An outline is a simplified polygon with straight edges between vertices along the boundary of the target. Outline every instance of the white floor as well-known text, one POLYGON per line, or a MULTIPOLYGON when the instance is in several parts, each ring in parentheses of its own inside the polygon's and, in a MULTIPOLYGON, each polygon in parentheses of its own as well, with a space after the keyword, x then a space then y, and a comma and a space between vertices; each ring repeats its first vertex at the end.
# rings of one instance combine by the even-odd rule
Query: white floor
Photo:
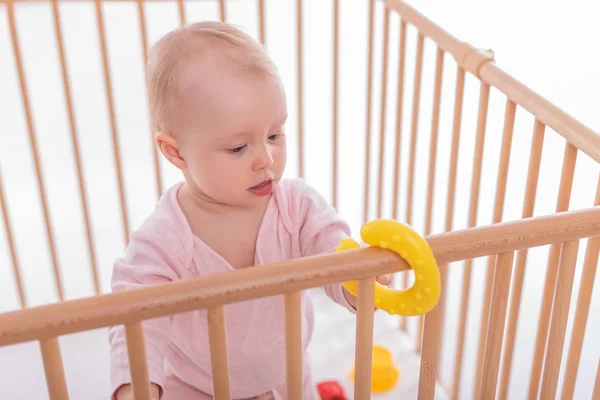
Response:
MULTIPOLYGON (((497 64, 591 128, 600 133, 600 74, 598 5, 590 0, 556 1, 413 0, 412 4, 462 41, 495 51, 497 64)), ((67 299, 93 294, 87 246, 73 161, 50 2, 18 4, 17 23, 58 255, 67 299)), ((61 7, 66 49, 102 289, 109 292, 112 260, 123 252, 123 239, 93 2, 65 2, 61 7)), ((0 5, 0 169, 30 306, 57 301, 45 231, 8 28, 6 6, 0 5)), ((107 2, 104 6, 113 87, 131 228, 137 227, 154 206, 156 198, 143 81, 143 71, 136 3, 107 2)), ((339 211, 357 234, 363 217, 366 62, 368 1, 342 2, 340 33, 340 142, 339 211)), ((305 152, 323 163, 307 162, 305 174, 309 182, 331 199, 331 43, 332 1, 304 0, 305 152)), ((297 175, 295 1, 267 0, 267 46, 281 70, 288 93, 290 149, 287 176, 297 175)), ((547 247, 530 251, 522 302, 509 399, 526 397, 548 254, 547 247)), ((70 336, 61 340, 67 377, 73 385, 73 398, 106 398, 108 357, 104 330, 70 336)), ((37 399, 45 385, 35 343, 0 349, 0 398, 37 399)), ((431 123, 435 45, 426 40, 418 133, 413 227, 422 233, 431 123)), ((467 227, 479 87, 475 79, 467 75, 459 154, 458 178, 453 229, 467 227)), ((433 233, 444 230, 456 66, 449 55, 445 60, 435 194, 433 233)), ((491 90, 477 226, 492 221, 505 100, 501 92, 491 90)), ((533 120, 522 108, 517 111, 503 220, 519 219, 521 215, 533 120)), ((471 284, 460 398, 471 399, 485 274, 485 260, 476 260, 471 284)), ((390 21, 390 60, 384 161, 383 216, 390 216, 396 101, 399 20, 394 15, 390 21)), ((600 281, 597 274, 574 398, 590 399, 600 354, 600 281)), ((565 141, 549 128, 545 139, 535 216, 554 212, 565 141)), ((458 263, 450 268, 441 376, 445 388, 452 383, 463 272, 458 263)), ((381 97, 382 2, 377 1, 371 155, 370 218, 375 216, 381 97)), ((418 372, 418 360, 411 351, 417 329, 410 323, 408 339, 378 319, 378 338, 394 350, 404 377, 398 389, 412 399, 414 386, 410 377, 418 372)), ((405 219, 407 170, 412 107, 416 31, 409 29, 404 99, 399 219, 405 219)), ((327 314, 317 328, 324 335, 314 343, 339 349, 339 359, 314 357, 315 369, 325 374, 331 364, 343 380, 352 364, 354 328, 348 320, 348 337, 328 336, 327 314)), ((582 153, 578 158, 570 209, 592 206, 600 167, 582 153)), ((0 313, 20 307, 4 230, 0 228, 0 313)), ((146 3, 150 43, 178 24, 176 3, 155 1, 146 3)), ((256 36, 257 30, 255 1, 232 0, 228 2, 228 18, 256 36)), ((188 20, 218 18, 217 1, 193 1, 186 4, 188 20)), ((571 316, 576 306, 586 242, 580 245, 571 306, 571 316)), ((162 162, 165 188, 180 179, 179 173, 162 162)), ((564 367, 573 321, 569 319, 563 356, 564 367)))

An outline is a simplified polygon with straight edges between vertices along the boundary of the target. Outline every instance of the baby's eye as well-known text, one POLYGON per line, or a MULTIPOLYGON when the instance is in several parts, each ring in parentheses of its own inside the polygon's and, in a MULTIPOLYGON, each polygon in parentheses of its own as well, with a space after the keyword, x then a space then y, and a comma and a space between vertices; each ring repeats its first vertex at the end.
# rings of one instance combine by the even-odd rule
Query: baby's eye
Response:
POLYGON ((246 146, 247 145, 242 145, 244 146, 241 146, 228 150, 233 153, 238 153, 242 151, 246 146))
POLYGON ((272 135, 271 135, 267 138, 272 141, 276 140, 279 136, 279 134, 274 134, 272 135))

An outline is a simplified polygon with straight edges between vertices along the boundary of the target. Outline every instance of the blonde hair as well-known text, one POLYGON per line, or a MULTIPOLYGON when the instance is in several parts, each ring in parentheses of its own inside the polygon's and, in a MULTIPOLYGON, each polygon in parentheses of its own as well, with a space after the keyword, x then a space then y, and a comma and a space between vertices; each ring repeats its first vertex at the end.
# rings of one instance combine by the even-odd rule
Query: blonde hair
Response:
POLYGON ((150 48, 147 65, 146 76, 150 109, 150 117, 155 131, 167 131, 170 124, 169 115, 173 108, 173 102, 177 100, 180 91, 179 82, 181 65, 190 59, 205 56, 215 56, 235 67, 244 71, 258 73, 270 78, 280 81, 280 77, 276 67, 261 44, 233 25, 215 21, 204 21, 185 26, 174 30, 165 35, 150 48))

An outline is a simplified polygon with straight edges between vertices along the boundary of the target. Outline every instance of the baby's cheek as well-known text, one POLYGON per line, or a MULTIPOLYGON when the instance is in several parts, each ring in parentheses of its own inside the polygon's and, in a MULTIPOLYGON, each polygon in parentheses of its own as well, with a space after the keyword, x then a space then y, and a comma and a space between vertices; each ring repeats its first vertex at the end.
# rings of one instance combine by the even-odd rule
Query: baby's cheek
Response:
POLYGON ((276 167, 278 173, 282 173, 285 168, 287 161, 287 155, 285 146, 280 146, 282 147, 277 148, 275 152, 274 153, 274 161, 275 169, 276 167))
POLYGON ((248 174, 249 168, 244 168, 236 163, 228 163, 226 164, 216 164, 208 168, 212 180, 214 185, 221 188, 226 191, 231 191, 238 184, 242 184, 247 185, 248 174))
POLYGON ((206 169, 206 166, 211 164, 211 159, 210 155, 205 154, 204 152, 195 151, 193 152, 189 152, 189 154, 186 154, 186 161, 188 165, 188 168, 192 170, 195 175, 202 176, 206 169))

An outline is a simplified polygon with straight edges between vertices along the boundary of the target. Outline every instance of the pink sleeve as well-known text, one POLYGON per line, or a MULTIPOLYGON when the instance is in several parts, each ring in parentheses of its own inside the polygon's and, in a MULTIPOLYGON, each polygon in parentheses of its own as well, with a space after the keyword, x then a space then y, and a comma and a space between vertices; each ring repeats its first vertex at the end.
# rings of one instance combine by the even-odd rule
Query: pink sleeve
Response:
MULTIPOLYGON (((296 186, 301 192, 297 194, 300 198, 300 247, 303 256, 307 256, 334 252, 338 244, 345 238, 350 237, 350 229, 348 224, 338 216, 334 208, 312 187, 304 183, 296 186)), ((350 312, 355 313, 356 309, 349 303, 344 293, 345 291, 341 283, 336 283, 325 287, 325 292, 332 300, 348 309, 350 312)), ((352 296, 349 292, 348 296, 352 296)))
MULTIPOLYGON (((131 239, 124 256, 115 261, 111 283, 113 292, 134 289, 181 279, 180 272, 176 269, 184 265, 184 252, 180 243, 168 223, 148 220, 143 228, 131 234, 131 239)), ((151 320, 144 321, 143 325, 150 381, 163 388, 163 365, 165 350, 169 337, 171 317, 164 317, 151 320)), ((131 383, 131 379, 124 326, 112 326, 109 330, 110 355, 111 399, 115 399, 114 394, 121 385, 131 383)))

